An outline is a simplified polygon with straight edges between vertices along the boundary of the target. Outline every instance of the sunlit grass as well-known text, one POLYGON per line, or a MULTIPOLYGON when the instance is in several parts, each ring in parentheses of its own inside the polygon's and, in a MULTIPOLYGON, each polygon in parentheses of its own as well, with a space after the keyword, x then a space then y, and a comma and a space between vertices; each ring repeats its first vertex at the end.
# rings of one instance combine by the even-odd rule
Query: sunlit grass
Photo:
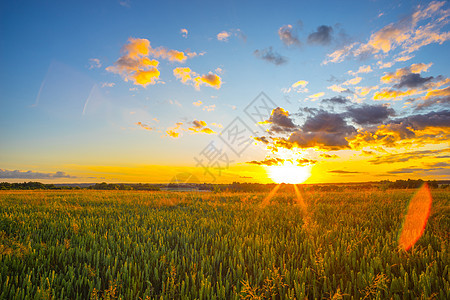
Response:
POLYGON ((408 299, 419 298, 449 298, 448 261, 450 219, 449 192, 432 189, 433 203, 428 222, 422 237, 407 252, 399 246, 398 239, 409 202, 416 192, 412 190, 379 191, 317 192, 292 189, 279 190, 268 199, 266 193, 194 193, 115 191, 0 191, 0 299, 21 299, 28 295, 33 298, 108 298, 136 299, 140 298, 189 299, 259 299, 350 298, 408 299))

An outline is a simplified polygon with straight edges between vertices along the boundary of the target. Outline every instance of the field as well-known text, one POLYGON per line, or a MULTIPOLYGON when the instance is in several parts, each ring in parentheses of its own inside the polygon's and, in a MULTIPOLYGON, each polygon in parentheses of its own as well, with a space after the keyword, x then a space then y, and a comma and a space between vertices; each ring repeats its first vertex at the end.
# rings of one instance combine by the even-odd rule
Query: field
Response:
POLYGON ((379 190, 324 192, 301 191, 307 207, 297 204, 295 192, 279 191, 266 205, 262 206, 267 193, 203 193, 116 191, 0 191, 0 299, 253 299, 391 299, 450 299, 449 247, 450 217, 450 191, 432 189, 433 202, 430 216, 424 234, 410 250, 405 251, 398 246, 398 238, 409 202, 414 195, 414 190, 379 190))

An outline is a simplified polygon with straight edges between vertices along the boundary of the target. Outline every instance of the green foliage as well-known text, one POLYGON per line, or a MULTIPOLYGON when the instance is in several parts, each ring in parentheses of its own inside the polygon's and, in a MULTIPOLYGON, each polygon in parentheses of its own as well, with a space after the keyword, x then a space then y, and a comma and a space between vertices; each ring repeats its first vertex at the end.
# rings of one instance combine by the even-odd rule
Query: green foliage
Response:
POLYGON ((449 250, 450 214, 449 192, 445 190, 433 190, 433 207, 425 233, 413 248, 406 252, 397 247, 397 239, 405 212, 414 190, 373 190, 330 192, 311 190, 302 192, 308 211, 296 204, 295 192, 286 190, 277 194, 265 208, 260 205, 268 193, 200 193, 84 190, 78 191, 0 191, 0 299, 42 298, 47 299, 313 299, 391 299, 450 298, 449 250))

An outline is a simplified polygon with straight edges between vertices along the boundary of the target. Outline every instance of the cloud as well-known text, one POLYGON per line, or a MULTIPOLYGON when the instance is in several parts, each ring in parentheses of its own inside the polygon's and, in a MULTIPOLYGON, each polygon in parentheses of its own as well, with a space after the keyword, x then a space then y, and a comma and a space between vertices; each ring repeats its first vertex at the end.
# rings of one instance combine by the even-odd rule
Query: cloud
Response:
POLYGON ((356 43, 349 45, 330 54, 328 56, 324 63, 333 62, 341 62, 345 57, 350 56, 363 58, 375 55, 382 56, 396 49, 400 49, 399 57, 406 57, 418 50, 422 47, 433 43, 437 43, 441 44, 450 38, 450 32, 441 32, 441 29, 448 24, 448 18, 450 15, 450 11, 442 8, 445 2, 432 1, 426 6, 419 5, 413 13, 397 22, 389 24, 372 34, 367 43, 356 43))
POLYGON ((141 85, 145 87, 149 84, 155 84, 159 77, 160 73, 158 69, 157 69, 159 62, 155 60, 151 60, 148 58, 150 45, 149 41, 145 39, 139 39, 129 38, 128 43, 123 48, 124 55, 117 60, 114 64, 114 66, 107 67, 106 70, 113 73, 119 74, 127 81, 131 81, 136 85, 141 85))
POLYGON ((287 59, 276 52, 273 51, 272 47, 270 47, 260 50, 256 50, 255 49, 254 54, 256 57, 276 65, 281 65, 287 63, 287 59))
POLYGON ((320 93, 313 94, 307 97, 307 98, 312 100, 313 101, 317 100, 319 98, 325 95, 325 93, 323 92, 318 92, 320 93))
POLYGON ((325 46, 330 44, 332 40, 333 28, 330 26, 323 25, 318 27, 316 32, 311 33, 308 37, 307 40, 309 44, 320 45, 325 46))
POLYGON ((100 68, 102 65, 99 59, 95 58, 91 58, 90 60, 89 58, 89 69, 100 68))
POLYGON ((239 29, 231 29, 227 31, 226 30, 222 31, 216 35, 217 40, 223 42, 228 42, 228 41, 231 37, 236 36, 244 42, 246 42, 247 38, 245 34, 239 29))
POLYGON ((374 100, 401 100, 403 97, 408 96, 413 96, 422 93, 421 91, 414 90, 402 91, 386 89, 382 89, 381 91, 375 92, 374 96, 373 97, 374 100))
POLYGON ((216 107, 216 105, 214 104, 212 105, 207 106, 205 105, 202 109, 202 110, 210 112, 210 111, 214 111, 216 107))
POLYGON ((348 55, 352 53, 351 50, 359 43, 354 43, 347 45, 342 48, 337 50, 332 53, 328 54, 326 59, 321 63, 323 64, 327 64, 331 62, 334 63, 338 63, 343 61, 348 55))
POLYGON ((291 85, 289 88, 283 88, 282 91, 284 93, 289 93, 292 91, 294 91, 298 93, 303 93, 308 92, 308 88, 307 90, 306 85, 308 85, 308 81, 304 80, 299 80, 291 85))
POLYGON ((211 129, 205 126, 207 126, 207 125, 205 121, 197 120, 195 120, 192 122, 192 126, 187 129, 191 131, 191 133, 200 133, 213 134, 217 133, 211 129))
POLYGON ((356 77, 351 79, 350 79, 344 82, 343 85, 355 85, 359 83, 360 81, 361 83, 362 77, 356 77))
POLYGON ((157 58, 160 58, 168 60, 172 62, 183 62, 188 58, 190 58, 198 55, 194 52, 189 52, 183 53, 185 52, 164 48, 166 47, 159 47, 157 48, 150 48, 149 51, 151 55, 157 58))
POLYGON ((0 178, 9 179, 46 179, 67 178, 77 178, 76 176, 72 176, 60 171, 53 173, 44 173, 28 170, 30 171, 12 170, 0 169, 0 178))
POLYGON ((424 99, 429 99, 435 97, 446 97, 450 96, 450 87, 448 87, 441 89, 431 90, 427 91, 426 96, 425 94, 424 99))
POLYGON ((194 86, 198 91, 202 85, 208 85, 217 89, 221 87, 222 82, 221 77, 211 72, 203 75, 199 75, 191 70, 190 68, 186 67, 176 67, 173 71, 174 76, 178 79, 185 84, 190 84, 194 86))
POLYGON ((421 75, 416 73, 410 73, 412 74, 405 75, 400 78, 400 82, 392 87, 399 89, 400 89, 404 87, 412 88, 416 88, 424 86, 427 83, 434 79, 435 78, 431 76, 429 77, 421 77, 421 75))
POLYGON ((424 168, 414 167, 402 168, 387 172, 387 173, 392 174, 408 174, 419 173, 417 174, 431 173, 435 175, 439 175, 448 176, 450 175, 450 169, 448 164, 446 163, 436 163, 434 164, 427 164, 424 168))
POLYGON ((231 36, 231 33, 226 31, 223 31, 217 34, 217 40, 225 42, 227 42, 229 37, 231 36))
POLYGON ((351 91, 347 88, 345 88, 339 85, 335 84, 334 85, 328 86, 327 89, 329 89, 335 92, 340 93, 349 92, 351 91))
POLYGON ((398 69, 394 72, 385 73, 385 75, 381 77, 380 81, 384 83, 388 83, 397 82, 404 76, 409 75, 413 73, 418 73, 427 72, 428 70, 432 65, 432 63, 427 64, 421 63, 417 64, 412 64, 411 66, 398 69))
POLYGON ((250 164, 263 165, 267 166, 280 165, 282 165, 285 161, 285 159, 277 158, 267 158, 261 161, 256 161, 254 160, 246 163, 250 164))
POLYGON ((149 58, 150 56, 165 59, 174 62, 183 62, 187 59, 198 55, 194 52, 185 52, 168 49, 164 47, 152 48, 149 40, 145 39, 129 38, 127 44, 123 46, 122 51, 123 55, 114 63, 114 65, 106 68, 107 71, 121 75, 126 81, 131 81, 136 85, 141 85, 145 87, 150 84, 155 84, 159 78, 160 72, 158 69, 159 61, 149 58))
MULTIPOLYGON (((348 144, 346 137, 350 136, 356 133, 356 129, 352 126, 348 125, 341 114, 332 113, 322 110, 318 110, 309 116, 299 130, 293 132, 287 140, 286 140, 288 148, 294 146, 301 148, 306 148, 317 147, 321 149, 331 150, 335 150, 348 148, 348 144)), ((286 147, 286 142, 284 145, 278 141, 278 146, 286 147)))
POLYGON ((381 105, 369 105, 365 104, 360 106, 349 107, 346 116, 352 119, 353 122, 360 125, 368 125, 379 124, 386 120, 391 116, 395 116, 395 111, 391 108, 381 105))
POLYGON ((152 127, 148 125, 141 122, 136 122, 138 123, 134 123, 143 129, 145 130, 152 131, 153 129, 152 127))
POLYGON ((121 6, 129 8, 130 6, 130 4, 131 0, 120 0, 119 3, 121 6))
POLYGON ((373 90, 376 90, 380 87, 378 86, 373 86, 371 87, 355 87, 356 93, 359 96, 363 97, 367 95, 367 94, 373 90))
MULTIPOLYGON (((379 164, 388 164, 402 162, 406 162, 410 160, 421 159, 425 157, 439 158, 435 156, 445 153, 450 153, 450 148, 445 149, 433 150, 428 150, 414 151, 392 154, 387 154, 382 156, 378 156, 371 160, 369 160, 370 163, 378 165, 379 164)), ((445 157, 450 157, 448 155, 445 157)))
POLYGON ((327 172, 330 172, 328 173, 344 174, 358 174, 363 172, 354 171, 338 170, 331 170, 327 172))
POLYGON ((375 147, 379 146, 392 147, 410 147, 413 145, 438 144, 450 140, 450 110, 442 110, 444 111, 430 112, 426 114, 420 114, 412 115, 401 118, 391 120, 384 124, 373 128, 369 128, 359 131, 358 134, 348 139, 352 148, 356 149, 360 149, 364 147, 375 147))
POLYGON ((269 144, 269 143, 268 139, 264 136, 260 137, 254 137, 255 140, 261 142, 265 144, 269 144))
POLYGON ((180 137, 181 132, 179 131, 184 130, 180 127, 184 124, 181 122, 177 122, 174 127, 170 128, 167 129, 166 132, 167 135, 173 138, 177 138, 180 137))
POLYGON ((336 159, 340 157, 334 154, 332 155, 325 153, 321 154, 320 153, 320 157, 322 157, 326 159, 336 159))
POLYGON ((102 88, 107 87, 114 87, 115 85, 115 83, 109 82, 103 82, 101 85, 102 88))
POLYGON ((280 107, 276 107, 278 108, 273 109, 269 118, 269 119, 264 122, 264 124, 269 124, 271 125, 269 130, 273 132, 288 132, 293 130, 297 127, 293 122, 289 115, 289 112, 280 107))
POLYGON ((278 158, 274 157, 276 158, 267 158, 261 161, 258 161, 254 160, 246 163, 251 164, 252 164, 268 166, 276 166, 283 165, 285 162, 289 162, 298 166, 303 166, 315 164, 318 161, 314 160, 311 160, 306 158, 296 159, 286 159, 278 158))
POLYGON ((202 101, 198 100, 199 101, 193 102, 194 107, 195 106, 201 106, 202 105, 202 101))
POLYGON ((182 37, 187 38, 188 36, 188 30, 184 28, 183 28, 181 29, 180 30, 181 35, 182 33, 182 37))
POLYGON ((291 25, 285 25, 281 27, 280 27, 278 31, 278 34, 280 38, 284 45, 288 46, 301 46, 301 42, 300 41, 293 30, 293 26, 291 25))
POLYGON ((358 70, 356 72, 352 71, 348 71, 347 73, 353 76, 356 76, 357 74, 364 73, 369 73, 373 71, 370 65, 366 65, 364 66, 360 66, 358 70))
POLYGON ((350 101, 346 98, 341 96, 337 96, 335 97, 323 99, 322 98, 321 103, 323 103, 335 105, 344 105, 349 103, 350 101))

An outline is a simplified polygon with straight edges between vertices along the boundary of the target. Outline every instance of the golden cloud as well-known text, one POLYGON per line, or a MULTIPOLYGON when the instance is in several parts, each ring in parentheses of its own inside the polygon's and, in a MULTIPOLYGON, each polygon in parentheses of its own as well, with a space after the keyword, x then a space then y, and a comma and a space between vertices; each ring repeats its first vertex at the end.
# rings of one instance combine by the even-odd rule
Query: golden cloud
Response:
POLYGON ((448 87, 441 89, 431 90, 427 91, 426 96, 425 94, 424 99, 427 99, 435 97, 441 97, 450 96, 450 87, 448 87))
POLYGON ((168 130, 166 132, 167 135, 173 138, 178 138, 180 136, 180 132, 176 131, 179 130, 180 130, 181 125, 183 125, 183 123, 181 122, 177 122, 173 128, 168 128, 168 130))
POLYGON ((164 47, 152 48, 148 39, 129 38, 127 44, 123 46, 122 51, 123 55, 114 63, 114 65, 106 68, 107 71, 121 75, 126 81, 131 81, 136 85, 140 85, 145 87, 150 84, 155 84, 159 78, 160 72, 158 69, 159 61, 148 58, 151 57, 166 59, 170 61, 183 62, 188 58, 198 55, 194 52, 185 52, 168 49, 164 47))
POLYGON ((205 126, 207 126, 207 125, 205 121, 198 120, 194 120, 192 123, 193 126, 189 127, 188 130, 193 131, 190 133, 201 133, 212 134, 216 133, 211 129, 205 126))
POLYGON ((134 123, 142 128, 142 129, 150 131, 154 129, 150 126, 146 124, 143 124, 142 122, 136 122, 138 123, 134 123))
POLYGON ((323 63, 324 64, 331 62, 337 63, 343 61, 345 57, 350 55, 356 57, 366 57, 369 55, 377 55, 381 57, 386 54, 397 48, 402 49, 398 56, 405 59, 409 58, 411 53, 417 51, 422 47, 434 43, 441 44, 450 39, 450 32, 440 32, 448 23, 448 19, 450 15, 450 10, 442 9, 445 2, 432 1, 426 7, 419 5, 413 14, 394 23, 389 24, 371 35, 367 43, 353 43, 335 51, 327 56, 323 63))
POLYGON ((388 124, 384 124, 372 129, 358 131, 357 135, 347 138, 350 147, 357 150, 366 147, 377 147, 381 146, 388 147, 393 147, 420 146, 428 144, 439 144, 448 141, 450 137, 450 113, 447 111, 433 112, 423 115, 414 115, 392 121, 388 124))
POLYGON ((432 65, 432 63, 427 64, 421 63, 417 63, 419 64, 413 64, 409 67, 401 68, 396 70, 395 72, 385 73, 385 75, 381 77, 381 82, 385 83, 389 83, 398 81, 402 77, 412 73, 418 73, 427 72, 428 70, 432 65))
POLYGON ((178 67, 173 70, 174 76, 179 79, 183 83, 188 84, 192 84, 199 91, 200 86, 205 84, 218 89, 221 87, 221 77, 211 72, 200 76, 188 67, 178 67))
POLYGON ((321 97, 325 95, 325 93, 323 92, 318 92, 320 93, 313 94, 307 97, 310 99, 313 101, 314 101, 321 97))
POLYGON ((383 90, 379 92, 375 92, 374 96, 373 97, 374 100, 402 100, 400 99, 406 96, 410 96, 417 95, 424 92, 425 91, 418 91, 414 89, 409 90, 405 91, 392 90, 388 89, 383 89, 383 90))
POLYGON ((122 52, 125 54, 117 60, 114 65, 106 68, 107 71, 121 75, 126 81, 131 81, 136 85, 141 85, 145 87, 149 84, 155 84, 159 77, 160 73, 158 69, 157 69, 159 62, 155 60, 151 60, 147 57, 149 53, 150 42, 145 39, 138 39, 130 38, 127 44, 123 47, 122 52))

